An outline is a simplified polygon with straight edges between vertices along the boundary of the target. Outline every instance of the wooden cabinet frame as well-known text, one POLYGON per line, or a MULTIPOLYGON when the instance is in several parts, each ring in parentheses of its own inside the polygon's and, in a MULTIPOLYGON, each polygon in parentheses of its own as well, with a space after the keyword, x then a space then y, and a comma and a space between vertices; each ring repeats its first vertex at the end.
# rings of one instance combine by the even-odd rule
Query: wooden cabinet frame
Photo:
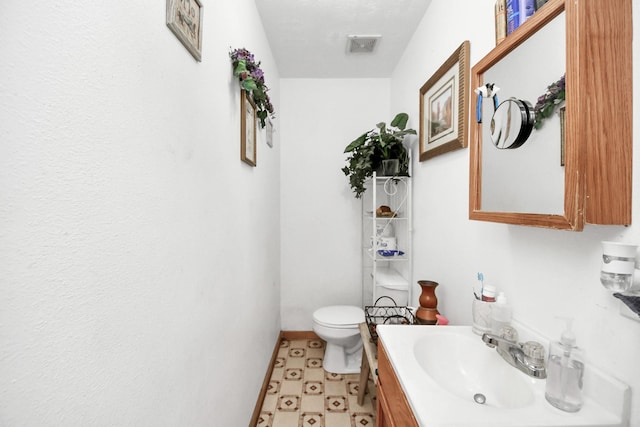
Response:
MULTIPOLYGON (((469 219, 579 231, 583 230, 584 224, 630 225, 632 215, 632 79, 632 23, 631 0, 604 1, 600 0, 551 0, 472 68, 471 88, 483 85, 483 73, 511 52, 530 36, 564 11, 566 18, 566 46, 567 50, 566 93, 564 215, 482 211, 481 203, 482 145, 481 124, 473 123, 470 134, 470 176, 469 219)), ((477 102, 477 96, 472 94, 472 106, 477 102)))

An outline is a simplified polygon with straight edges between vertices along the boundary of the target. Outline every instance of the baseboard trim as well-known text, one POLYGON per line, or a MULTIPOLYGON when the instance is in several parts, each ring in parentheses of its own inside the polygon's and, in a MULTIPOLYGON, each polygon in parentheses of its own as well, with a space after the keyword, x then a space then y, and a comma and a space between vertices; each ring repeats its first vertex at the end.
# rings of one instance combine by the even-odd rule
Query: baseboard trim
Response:
POLYGON ((313 331, 282 331, 281 334, 282 338, 290 340, 303 339, 320 339, 317 334, 313 331))
POLYGON ((278 353, 283 336, 283 332, 281 331, 278 336, 272 356, 259 394, 257 400, 252 416, 250 420, 249 427, 256 427, 258 423, 259 418, 261 409, 265 398, 272 373, 278 353))
POLYGON ((264 380, 249 424, 249 427, 257 427, 261 409, 265 398, 272 373, 275 365, 275 361, 279 352, 280 344, 283 339, 293 340, 300 339, 320 339, 314 331, 280 331, 264 380))

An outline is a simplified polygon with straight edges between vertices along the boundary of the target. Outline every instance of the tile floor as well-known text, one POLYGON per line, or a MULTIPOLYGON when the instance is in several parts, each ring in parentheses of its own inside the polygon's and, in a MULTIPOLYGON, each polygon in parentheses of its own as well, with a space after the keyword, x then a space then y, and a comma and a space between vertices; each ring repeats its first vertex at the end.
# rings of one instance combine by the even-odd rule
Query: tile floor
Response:
POLYGON ((298 339, 294 340, 282 339, 276 361, 258 421, 257 427, 375 427, 375 385, 370 378, 363 406, 358 405, 357 400, 359 374, 340 375, 326 372, 322 367, 322 359, 324 352, 324 341, 317 339, 298 339))

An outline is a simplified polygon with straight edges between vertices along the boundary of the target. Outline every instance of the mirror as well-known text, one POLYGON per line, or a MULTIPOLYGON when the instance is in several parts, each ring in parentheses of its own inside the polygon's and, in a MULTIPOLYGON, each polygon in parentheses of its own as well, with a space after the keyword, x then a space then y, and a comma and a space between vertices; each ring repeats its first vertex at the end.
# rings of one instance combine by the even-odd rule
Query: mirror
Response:
MULTIPOLYGON (((500 88, 497 95, 501 101, 496 111, 511 115, 513 128, 524 131, 522 135, 512 131, 497 148, 508 148, 510 142, 517 150, 502 150, 496 149, 491 122, 482 123, 482 196, 481 205, 483 210, 496 211, 547 214, 562 214, 564 210, 564 170, 561 159, 561 127, 559 114, 554 114, 544 122, 542 128, 531 131, 531 125, 521 129, 520 125, 530 121, 525 108, 536 104, 538 97, 544 94, 548 86, 564 75, 566 71, 566 54, 565 39, 565 15, 563 11, 497 63, 488 68, 483 74, 484 81, 492 83, 500 88), (524 140, 515 140, 529 138, 524 146, 524 140), (526 128, 529 134, 525 138, 526 128)), ((486 101, 483 105, 483 117, 492 117, 493 105, 486 101)), ((506 136, 506 121, 502 120, 499 125, 504 127, 502 137, 506 136)))
MULTIPOLYGON (((527 141, 516 149, 499 149, 494 145, 489 119, 500 103, 483 101, 477 92, 472 93, 472 105, 477 105, 477 116, 486 119, 472 125, 470 135, 469 219, 579 231, 587 224, 627 225, 631 223, 632 139, 632 32, 631 0, 608 2, 593 0, 550 0, 542 7, 472 68, 471 88, 497 87, 500 100, 512 99, 531 102, 536 113, 538 97, 545 95, 549 86, 559 84, 563 76, 566 83, 566 106, 559 105, 557 111, 547 117, 539 129, 537 122, 527 141), (593 97, 594 88, 605 88, 607 96, 593 97)), ((518 145, 517 137, 513 141, 505 140, 503 146, 518 145)), ((494 139, 501 143, 496 134, 496 126, 506 126, 494 122, 494 139)))
POLYGON ((499 149, 516 149, 523 145, 529 137, 533 128, 535 115, 531 103, 525 100, 519 100, 514 98, 510 98, 500 104, 494 113, 489 126, 490 136, 495 147, 499 149))
POLYGON ((495 120, 486 119, 471 128, 471 144, 470 218, 491 221, 569 229, 581 228, 576 219, 577 213, 573 205, 569 206, 570 214, 566 215, 565 196, 564 136, 562 117, 557 113, 546 119, 540 129, 532 129, 533 115, 530 111, 550 85, 565 75, 567 68, 566 32, 567 22, 563 0, 549 2, 477 64, 472 69, 472 88, 491 83, 499 88, 497 95, 501 102, 495 112, 493 102, 482 102, 481 117, 495 120))

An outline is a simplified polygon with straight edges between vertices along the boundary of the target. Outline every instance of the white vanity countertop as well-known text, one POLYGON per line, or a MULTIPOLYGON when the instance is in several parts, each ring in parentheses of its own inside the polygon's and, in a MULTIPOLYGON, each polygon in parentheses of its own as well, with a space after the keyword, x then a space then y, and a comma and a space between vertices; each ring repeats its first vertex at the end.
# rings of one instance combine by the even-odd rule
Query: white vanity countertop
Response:
MULTIPOLYGON (((443 388, 423 370, 417 361, 413 346, 419 338, 430 332, 449 332, 466 335, 478 340, 479 345, 484 346, 480 336, 474 334, 469 326, 377 325, 377 331, 419 424, 426 427, 470 427, 474 426, 491 427, 560 427, 564 426, 583 427, 622 427, 628 425, 630 390, 628 386, 612 378, 606 378, 600 371, 585 369, 585 382, 590 381, 598 384, 598 401, 586 395, 582 409, 575 413, 564 412, 554 407, 547 402, 544 395, 545 381, 529 377, 513 368, 531 384, 534 396, 534 403, 518 408, 504 408, 492 407, 489 403, 482 405, 475 403, 472 398, 464 400, 443 388)), ((496 351, 487 347, 487 350, 496 351)))

